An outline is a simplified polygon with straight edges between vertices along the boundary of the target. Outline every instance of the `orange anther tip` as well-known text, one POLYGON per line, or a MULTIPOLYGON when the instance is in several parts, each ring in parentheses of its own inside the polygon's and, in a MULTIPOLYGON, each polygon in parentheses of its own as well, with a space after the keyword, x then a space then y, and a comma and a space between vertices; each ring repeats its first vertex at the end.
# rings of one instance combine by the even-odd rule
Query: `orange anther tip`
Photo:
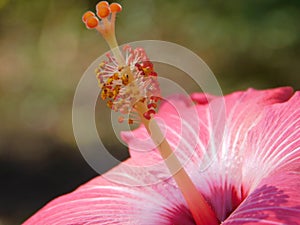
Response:
POLYGON ((90 17, 88 17, 86 23, 87 28, 92 29, 98 26, 99 22, 99 20, 94 16, 90 17))
POLYGON ((89 11, 88 11, 84 13, 82 17, 82 20, 85 24, 87 20, 90 16, 91 17, 95 16, 95 14, 93 12, 89 11))
POLYGON ((116 3, 112 3, 110 6, 111 13, 112 12, 118 12, 122 11, 122 6, 120 4, 116 3))
POLYGON ((101 18, 106 18, 110 13, 111 12, 109 7, 105 6, 103 6, 97 9, 97 15, 101 18))

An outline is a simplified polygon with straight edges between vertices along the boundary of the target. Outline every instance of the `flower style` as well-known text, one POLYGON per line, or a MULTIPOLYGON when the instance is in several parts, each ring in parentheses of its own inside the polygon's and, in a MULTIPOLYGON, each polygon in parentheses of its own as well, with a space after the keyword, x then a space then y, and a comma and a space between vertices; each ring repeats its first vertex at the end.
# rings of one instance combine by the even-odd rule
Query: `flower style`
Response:
MULTIPOLYGON (((208 144, 212 129, 208 112, 209 106, 222 97, 214 97, 210 96, 208 101, 203 94, 198 93, 191 95, 197 105, 189 105, 186 98, 177 96, 164 103, 157 114, 163 120, 170 131, 166 134, 171 146, 176 145, 178 140, 176 134, 180 127, 180 119, 174 110, 174 106, 183 108, 187 121, 191 112, 195 107, 200 117, 201 131, 198 137, 191 131, 186 141, 187 145, 184 149, 179 149, 177 155, 185 155, 187 150, 196 151, 192 159, 183 165, 197 188, 211 205, 220 222, 225 225, 230 224, 300 224, 300 198, 299 194, 300 176, 300 92, 293 93, 292 89, 287 87, 269 90, 259 91, 251 89, 247 91, 233 93, 224 97, 226 108, 226 119, 225 134, 223 138, 215 141, 215 146, 220 146, 211 165, 204 171, 199 169, 199 163, 203 157, 205 146, 213 146, 208 144), (193 143, 196 137, 199 143, 199 147, 195 148, 187 143, 193 143)), ((137 167, 145 164, 145 158, 152 164, 159 162, 161 158, 157 150, 143 152, 135 151, 142 147, 135 146, 135 141, 130 133, 124 132, 123 137, 130 147, 131 158, 124 162, 107 173, 107 177, 115 178, 119 183, 112 182, 102 176, 97 177, 83 185, 73 192, 58 198, 52 201, 24 223, 25 225, 54 224, 122 224, 151 225, 155 224, 166 225, 192 225, 196 224, 180 191, 163 164, 148 172, 128 169, 128 165, 137 167), (158 177, 162 181, 149 186, 136 186, 158 177), (133 184, 128 186, 122 184, 133 184)), ((136 137, 141 137, 147 135, 146 129, 142 126, 134 132, 136 137)), ((151 145, 145 145, 143 150, 151 147, 151 145)))
MULTIPOLYGON (((141 122, 141 126, 133 132, 123 132, 122 136, 129 146, 131 158, 105 174, 96 178, 69 194, 52 201, 23 224, 115 224, 124 225, 128 224, 145 225, 158 224, 162 225, 247 224, 300 224, 300 198, 298 191, 300 183, 300 92, 293 93, 292 88, 280 88, 272 90, 258 91, 250 89, 244 92, 237 92, 224 97, 216 97, 198 93, 191 95, 192 100, 197 104, 191 104, 190 98, 177 95, 164 102, 156 114, 157 101, 161 99, 157 76, 153 66, 143 49, 133 49, 129 46, 124 47, 125 57, 119 48, 115 36, 115 15, 123 9, 119 4, 102 1, 96 5, 98 19, 90 10, 83 15, 83 21, 89 29, 95 29, 102 34, 110 47, 112 54, 107 54, 107 60, 101 62, 95 72, 101 91, 101 97, 111 109, 125 115, 135 114, 139 119, 128 118, 128 123, 141 122), (221 100, 225 103, 224 129, 215 126, 210 110, 212 105, 221 100), (151 136, 150 141, 144 141, 142 147, 136 139, 151 136), (177 108, 184 113, 178 114, 177 108), (204 161, 209 163, 205 168, 204 161)), ((123 122, 125 117, 121 116, 118 122, 123 122)))

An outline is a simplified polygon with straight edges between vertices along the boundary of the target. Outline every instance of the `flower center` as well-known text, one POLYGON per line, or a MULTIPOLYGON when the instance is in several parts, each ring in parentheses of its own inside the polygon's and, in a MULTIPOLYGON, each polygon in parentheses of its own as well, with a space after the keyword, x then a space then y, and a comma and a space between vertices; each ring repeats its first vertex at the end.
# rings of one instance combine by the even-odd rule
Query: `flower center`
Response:
MULTIPOLYGON (((157 81, 157 75, 153 68, 153 64, 149 60, 144 50, 139 48, 134 50, 129 46, 125 46, 124 50, 126 57, 124 60, 126 65, 120 67, 115 57, 107 54, 108 60, 101 62, 96 71, 98 82, 101 89, 101 98, 107 101, 107 106, 113 110, 122 114, 129 114, 132 110, 137 102, 146 103, 148 110, 144 114, 145 119, 150 119, 152 115, 157 107, 157 102, 160 98, 160 92, 159 85, 157 81), (129 80, 131 75, 131 81, 129 80)), ((136 121, 132 119, 128 119, 128 123, 131 124, 136 121)), ((120 116, 119 121, 123 123, 124 118, 120 116)))
MULTIPOLYGON (((213 225, 220 224, 214 212, 203 196, 197 189, 191 180, 175 155, 156 122, 154 117, 157 106, 157 102, 160 98, 160 91, 157 79, 157 75, 153 67, 144 50, 139 48, 133 49, 127 45, 124 49, 125 53, 125 58, 118 46, 115 35, 115 25, 116 13, 120 12, 122 8, 119 4, 115 3, 110 4, 106 1, 102 1, 97 4, 96 8, 98 19, 93 12, 89 11, 84 14, 82 18, 88 29, 96 29, 105 39, 112 51, 112 55, 107 54, 107 60, 102 62, 96 70, 98 82, 101 89, 101 97, 113 111, 117 111, 124 115, 132 112, 137 115, 137 119, 128 118, 128 123, 131 124, 139 121, 143 123, 165 162, 165 163, 177 184, 197 225, 201 225, 208 224, 213 225)), ((119 122, 124 122, 124 117, 119 117, 119 122)))

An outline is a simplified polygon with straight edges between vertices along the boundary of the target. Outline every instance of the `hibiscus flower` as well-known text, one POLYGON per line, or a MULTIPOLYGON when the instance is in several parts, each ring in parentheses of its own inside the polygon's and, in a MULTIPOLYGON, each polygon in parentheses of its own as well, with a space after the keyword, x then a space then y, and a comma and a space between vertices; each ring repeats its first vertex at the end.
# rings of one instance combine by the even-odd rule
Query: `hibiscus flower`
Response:
MULTIPOLYGON (((261 91, 251 89, 224 96, 213 96, 197 92, 189 97, 177 95, 164 100, 158 111, 157 102, 161 99, 157 77, 152 64, 143 50, 126 47, 124 58, 118 47, 114 34, 114 24, 116 13, 121 11, 121 5, 114 3, 100 2, 97 6, 97 14, 101 21, 90 11, 83 15, 83 20, 88 28, 99 30, 112 49, 113 55, 108 55, 108 60, 102 62, 96 72, 101 92, 101 98, 107 102, 108 107, 123 114, 136 114, 139 119, 128 118, 127 123, 143 122, 137 130, 122 133, 122 137, 129 147, 131 157, 111 170, 83 185, 71 193, 55 199, 26 221, 24 225, 37 224, 71 224, 166 225, 241 224, 300 224, 300 197, 299 192, 300 184, 300 92, 294 93, 292 89, 287 87, 261 91), (221 103, 219 111, 212 112, 213 107, 221 103)), ((123 115, 118 121, 125 122, 123 115)))
MULTIPOLYGON (((196 151, 192 159, 183 164, 198 191, 204 195, 222 224, 300 224, 300 197, 299 193, 300 181, 300 92, 293 93, 291 88, 286 87, 276 89, 260 91, 251 89, 231 94, 224 97, 226 108, 226 122, 225 133, 221 143, 214 143, 222 148, 216 154, 215 159, 204 171, 199 164, 203 154, 201 147, 196 148, 187 144, 185 150, 196 151)), ((142 126, 134 132, 134 136, 129 133, 124 133, 123 137, 129 145, 131 158, 114 168, 103 176, 99 176, 83 185, 73 192, 53 200, 24 223, 26 225, 35 224, 108 224, 169 225, 173 224, 188 225, 196 224, 180 191, 163 164, 147 170, 135 170, 132 166, 139 168, 144 164, 158 164, 161 160, 159 154, 156 150, 144 152, 136 151, 141 147, 135 145, 135 138, 148 135, 146 129, 142 126), (142 183, 152 183, 153 179, 159 181, 148 186, 142 183)), ((174 97, 161 106, 158 116, 163 120, 170 131, 165 135, 172 146, 177 144, 176 130, 180 129, 180 121, 174 107, 182 109, 187 115, 196 108, 202 125, 200 134, 197 138, 191 133, 185 143, 194 143, 195 138, 204 146, 208 146, 209 134, 211 129, 207 112, 210 104, 222 97, 212 97, 208 100, 198 93, 191 96, 198 104, 190 105, 187 99, 179 96, 174 97)), ((145 144, 143 151, 152 146, 145 144)), ((184 150, 177 155, 185 155, 184 150)))

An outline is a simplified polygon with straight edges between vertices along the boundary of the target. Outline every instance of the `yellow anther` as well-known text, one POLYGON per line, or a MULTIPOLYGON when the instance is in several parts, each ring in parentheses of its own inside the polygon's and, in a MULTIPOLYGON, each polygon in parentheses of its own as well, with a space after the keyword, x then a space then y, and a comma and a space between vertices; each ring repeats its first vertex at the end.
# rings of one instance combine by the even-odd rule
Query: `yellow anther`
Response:
POLYGON ((113 91, 112 94, 113 92, 113 98, 115 99, 119 93, 120 89, 120 87, 118 86, 116 86, 113 91))
POLYGON ((112 84, 113 80, 114 80, 112 76, 108 78, 106 82, 107 86, 108 85, 112 84))
POLYGON ((127 74, 123 74, 121 79, 122 81, 122 83, 123 85, 127 85, 129 82, 129 78, 127 74))
POLYGON ((119 78, 119 74, 118 73, 114 73, 113 75, 113 79, 116 80, 120 79, 119 78))
POLYGON ((106 64, 103 60, 99 65, 99 67, 103 69, 105 66, 106 64))
POLYGON ((110 100, 108 101, 107 102, 107 106, 110 108, 112 108, 113 104, 114 103, 110 100))
POLYGON ((145 67, 147 68, 143 68, 143 72, 147 75, 148 75, 148 73, 152 71, 151 68, 145 67))
POLYGON ((101 99, 104 100, 107 98, 107 89, 105 88, 103 88, 101 92, 101 99))

